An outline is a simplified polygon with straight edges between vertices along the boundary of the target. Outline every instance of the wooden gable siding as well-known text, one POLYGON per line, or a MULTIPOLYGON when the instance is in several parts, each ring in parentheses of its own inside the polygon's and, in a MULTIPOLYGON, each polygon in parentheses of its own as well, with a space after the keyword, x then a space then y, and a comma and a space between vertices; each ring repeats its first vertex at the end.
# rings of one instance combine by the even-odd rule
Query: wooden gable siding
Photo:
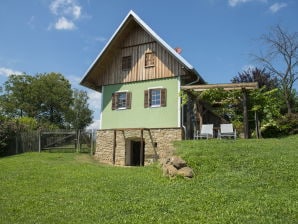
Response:
POLYGON ((116 49, 111 53, 109 53, 109 57, 105 61, 105 65, 99 73, 97 84, 100 85, 104 85, 124 83, 148 80, 171 77, 185 74, 182 64, 177 61, 168 51, 159 44, 139 26, 134 26, 126 36, 119 39, 116 49), (122 71, 122 56, 132 56, 132 68, 126 71, 122 71), (145 67, 145 52, 153 52, 155 56, 155 65, 151 66, 145 67))

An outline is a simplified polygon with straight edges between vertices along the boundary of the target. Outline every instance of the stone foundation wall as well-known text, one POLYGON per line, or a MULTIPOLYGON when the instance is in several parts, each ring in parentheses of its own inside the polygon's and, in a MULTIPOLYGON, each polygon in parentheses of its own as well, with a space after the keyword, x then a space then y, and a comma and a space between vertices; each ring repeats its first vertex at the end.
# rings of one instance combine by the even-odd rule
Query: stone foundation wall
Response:
MULTIPOLYGON (((126 165, 126 160, 127 152, 130 146, 130 140, 141 140, 141 129, 136 129, 122 130, 116 129, 118 130, 99 130, 97 133, 95 157, 97 159, 102 163, 113 164, 114 133, 116 132, 116 136, 115 140, 116 144, 115 153, 115 165, 119 165, 123 166, 126 165)), ((145 145, 144 152, 144 165, 150 164, 154 161, 159 158, 163 158, 171 155, 174 149, 173 146, 173 141, 182 140, 182 128, 167 128, 163 129, 143 129, 143 140, 145 145)))

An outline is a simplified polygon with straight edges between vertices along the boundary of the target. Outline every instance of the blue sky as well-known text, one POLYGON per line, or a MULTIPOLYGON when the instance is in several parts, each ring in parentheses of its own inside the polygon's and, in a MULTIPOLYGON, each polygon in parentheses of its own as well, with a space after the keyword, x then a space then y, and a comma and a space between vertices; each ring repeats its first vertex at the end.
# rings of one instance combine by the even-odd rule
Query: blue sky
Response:
POLYGON ((132 10, 143 20, 162 38, 171 46, 183 48, 182 55, 204 78, 208 83, 227 83, 240 72, 249 67, 257 65, 249 54, 259 54, 263 48, 260 36, 269 32, 270 28, 278 24, 289 32, 298 32, 298 0, 155 0, 146 1, 136 0, 28 0, 24 1, 16 0, 1 0, 0 5, 0 86, 6 81, 9 74, 26 72, 31 75, 48 72, 59 72, 71 81, 73 87, 83 89, 89 92, 91 110, 95 111, 93 120, 98 121, 99 117, 100 96, 94 92, 78 85, 85 72, 130 10, 132 10))

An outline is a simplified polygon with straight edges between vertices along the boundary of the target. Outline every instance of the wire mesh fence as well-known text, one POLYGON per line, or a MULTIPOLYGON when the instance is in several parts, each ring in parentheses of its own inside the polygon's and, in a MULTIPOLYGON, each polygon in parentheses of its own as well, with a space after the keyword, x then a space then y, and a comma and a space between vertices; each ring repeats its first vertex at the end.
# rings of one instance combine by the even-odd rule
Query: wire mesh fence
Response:
POLYGON ((10 155, 28 152, 40 152, 44 151, 51 152, 69 152, 88 153, 92 154, 95 150, 96 138, 96 130, 90 129, 86 130, 71 130, 37 131, 30 131, 18 133, 10 139, 7 149, 6 155, 10 155))

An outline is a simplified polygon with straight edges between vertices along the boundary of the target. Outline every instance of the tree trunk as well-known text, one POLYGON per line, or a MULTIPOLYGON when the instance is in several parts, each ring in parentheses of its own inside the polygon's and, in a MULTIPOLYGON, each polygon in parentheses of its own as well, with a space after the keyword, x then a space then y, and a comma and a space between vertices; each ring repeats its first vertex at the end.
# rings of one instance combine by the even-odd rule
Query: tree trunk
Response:
POLYGON ((284 97, 286 98, 286 99, 287 113, 290 114, 292 113, 292 108, 289 98, 289 96, 284 97))

